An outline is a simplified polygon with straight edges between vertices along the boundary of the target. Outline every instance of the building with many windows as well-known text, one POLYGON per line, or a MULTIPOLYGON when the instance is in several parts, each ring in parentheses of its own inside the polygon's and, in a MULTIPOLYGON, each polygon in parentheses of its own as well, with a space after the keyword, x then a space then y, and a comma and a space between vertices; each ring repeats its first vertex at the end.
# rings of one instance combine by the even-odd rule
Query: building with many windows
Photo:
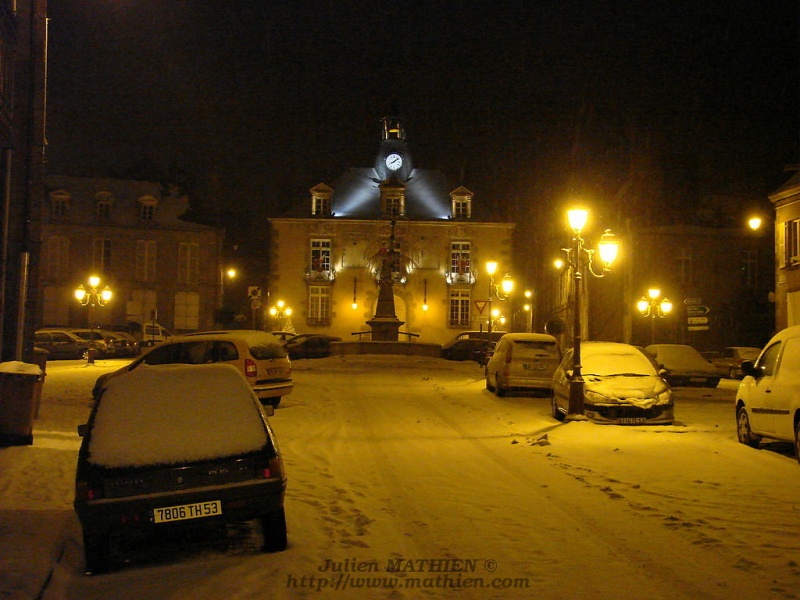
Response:
MULTIPOLYGON (((395 315, 400 322, 400 341, 410 339, 433 343, 444 343, 463 330, 488 328, 487 302, 492 285, 483 265, 491 259, 499 263, 499 277, 511 270, 513 224, 476 220, 474 194, 464 186, 450 187, 442 173, 418 168, 407 145, 405 132, 397 117, 384 117, 380 145, 372 167, 351 169, 332 186, 322 183, 312 187, 306 202, 281 218, 271 218, 272 236, 270 284, 263 308, 267 311, 279 301, 292 308, 291 324, 297 332, 333 334, 345 340, 370 339, 370 320, 376 315, 380 278, 391 277, 395 315)), ((496 330, 504 313, 494 325, 496 330)))
POLYGON ((769 196, 775 208, 775 252, 776 258, 775 281, 776 322, 776 331, 791 326, 800 325, 800 169, 788 181, 769 196))
POLYGON ((49 176, 44 200, 38 290, 39 296, 37 322, 39 326, 77 325, 106 326, 131 325, 134 330, 153 320, 175 332, 194 331, 213 327, 215 310, 221 306, 221 255, 224 236, 221 230, 185 221, 181 218, 189 207, 189 200, 174 187, 157 183, 123 180, 49 176), (92 275, 100 277, 102 286, 108 285, 114 294, 106 306, 85 307, 75 301, 74 290, 92 275))

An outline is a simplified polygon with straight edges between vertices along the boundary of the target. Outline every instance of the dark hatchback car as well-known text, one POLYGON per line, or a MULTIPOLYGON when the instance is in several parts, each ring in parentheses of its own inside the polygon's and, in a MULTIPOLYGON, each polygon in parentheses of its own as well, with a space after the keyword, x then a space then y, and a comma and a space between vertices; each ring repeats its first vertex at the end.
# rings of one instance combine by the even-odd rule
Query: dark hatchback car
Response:
POLYGON ((473 360, 482 365, 486 362, 487 356, 493 349, 496 344, 487 339, 473 338, 460 338, 442 346, 442 357, 448 360, 458 361, 473 360))
POLYGON ((192 526, 225 524, 260 519, 264 552, 285 550, 287 538, 284 504, 286 477, 279 449, 263 408, 243 376, 230 364, 145 366, 110 380, 92 410, 87 424, 78 428, 83 439, 77 462, 74 507, 82 527, 87 573, 98 573, 115 567, 129 540, 167 532, 179 534, 192 526))
POLYGON ((321 358, 329 356, 331 343, 342 341, 342 339, 338 337, 321 334, 300 334, 286 341, 283 347, 291 360, 303 358, 321 358))

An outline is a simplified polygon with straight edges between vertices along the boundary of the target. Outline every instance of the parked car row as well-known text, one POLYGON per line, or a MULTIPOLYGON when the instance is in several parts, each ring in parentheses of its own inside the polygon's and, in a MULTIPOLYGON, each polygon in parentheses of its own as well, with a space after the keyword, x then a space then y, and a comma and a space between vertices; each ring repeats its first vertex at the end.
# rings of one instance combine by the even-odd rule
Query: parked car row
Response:
POLYGON ((139 344, 131 335, 120 332, 112 332, 98 329, 80 328, 54 327, 38 329, 34 335, 34 346, 48 351, 48 360, 69 359, 87 359, 91 350, 96 358, 125 357, 132 357, 139 354, 139 344))

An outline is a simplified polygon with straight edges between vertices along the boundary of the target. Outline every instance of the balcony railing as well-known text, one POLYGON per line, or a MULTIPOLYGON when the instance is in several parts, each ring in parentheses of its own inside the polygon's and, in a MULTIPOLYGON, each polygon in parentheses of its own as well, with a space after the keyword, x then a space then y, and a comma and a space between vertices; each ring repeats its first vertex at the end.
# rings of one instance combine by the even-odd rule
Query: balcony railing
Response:
POLYGON ((325 270, 317 270, 307 269, 305 275, 306 281, 335 281, 335 269, 325 270))
POLYGON ((448 285, 459 284, 474 284, 476 280, 476 276, 474 272, 470 271, 461 273, 451 272, 447 272, 445 275, 446 282, 448 285))

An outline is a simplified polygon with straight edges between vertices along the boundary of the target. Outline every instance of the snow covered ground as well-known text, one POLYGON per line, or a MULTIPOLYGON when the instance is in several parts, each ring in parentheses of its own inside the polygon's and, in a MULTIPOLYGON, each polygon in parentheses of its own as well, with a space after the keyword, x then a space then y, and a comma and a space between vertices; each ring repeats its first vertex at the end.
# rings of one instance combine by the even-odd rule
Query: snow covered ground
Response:
POLYGON ((271 556, 256 552, 258 531, 225 532, 227 547, 216 544, 138 560, 112 574, 94 577, 83 576, 80 529, 71 508, 74 468, 79 440, 74 430, 86 419, 91 387, 98 374, 121 366, 120 361, 98 361, 93 367, 74 361, 50 362, 33 446, 0 448, 0 597, 60 599, 322 597, 407 599, 424 598, 726 598, 797 598, 800 569, 799 522, 800 468, 787 445, 774 444, 757 451, 736 442, 732 404, 735 382, 725 382, 720 389, 676 389, 676 425, 660 427, 618 427, 579 422, 559 424, 550 417, 546 398, 497 398, 485 390, 480 366, 431 359, 357 356, 295 361, 295 390, 270 419, 283 452, 289 478, 286 501, 290 548, 271 556))

